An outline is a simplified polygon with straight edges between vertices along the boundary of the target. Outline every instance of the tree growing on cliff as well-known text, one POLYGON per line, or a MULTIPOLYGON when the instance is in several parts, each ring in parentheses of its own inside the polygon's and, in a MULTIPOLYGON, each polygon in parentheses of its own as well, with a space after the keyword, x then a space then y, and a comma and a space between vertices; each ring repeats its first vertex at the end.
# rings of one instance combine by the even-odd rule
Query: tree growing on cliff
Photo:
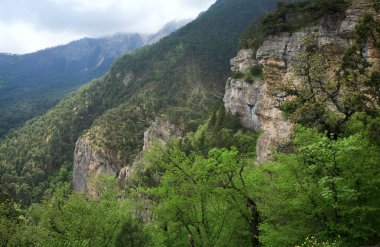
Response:
POLYGON ((380 44, 378 38, 380 34, 380 22, 375 21, 371 14, 366 14, 357 26, 357 42, 346 50, 342 59, 333 55, 331 51, 332 47, 324 46, 319 46, 317 34, 312 34, 306 37, 302 42, 303 52, 298 55, 293 67, 295 78, 277 86, 275 89, 276 93, 281 92, 284 100, 280 108, 292 122, 304 125, 310 127, 315 127, 322 131, 327 131, 335 137, 345 132, 346 126, 353 115, 357 113, 363 113, 378 119, 380 115, 380 74, 376 64, 371 63, 368 58, 367 49, 368 44, 372 46, 380 53, 380 44))
POLYGON ((378 132, 380 124, 379 94, 380 78, 377 64, 368 58, 368 46, 379 52, 380 23, 370 14, 366 14, 357 27, 357 42, 345 51, 343 58, 331 56, 331 47, 318 45, 316 34, 308 36, 302 44, 304 50, 297 58, 293 68, 296 79, 284 83, 274 88, 274 93, 283 97, 284 101, 280 107, 291 121, 298 124, 293 138, 294 154, 277 154, 275 161, 260 168, 256 176, 258 199, 258 207, 263 218, 260 241, 267 246, 285 246, 301 244, 300 240, 309 237, 346 246, 356 246, 377 244, 380 239, 379 231, 380 203, 378 196, 379 188, 380 161, 379 136, 378 132))

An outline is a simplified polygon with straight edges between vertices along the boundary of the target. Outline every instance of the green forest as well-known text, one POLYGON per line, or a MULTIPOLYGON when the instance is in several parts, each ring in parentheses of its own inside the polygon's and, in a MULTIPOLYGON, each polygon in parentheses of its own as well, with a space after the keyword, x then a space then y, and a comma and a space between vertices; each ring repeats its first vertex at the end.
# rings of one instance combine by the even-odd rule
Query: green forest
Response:
POLYGON ((116 58, 125 52, 134 50, 141 47, 143 43, 141 35, 137 34, 120 34, 119 37, 112 36, 107 38, 85 38, 62 45, 27 54, 20 55, 4 54, 0 53, 0 137, 5 136, 11 129, 20 127, 28 121, 35 117, 43 114, 62 99, 92 79, 104 75, 110 68, 116 58), (109 48, 111 43, 113 43, 113 47, 109 48))
POLYGON ((347 47, 342 56, 332 56, 328 47, 318 45, 318 37, 308 34, 299 45, 304 48, 297 56, 291 69, 298 83, 284 81, 269 89, 280 93, 284 100, 278 107, 286 120, 295 125, 287 146, 274 151, 273 158, 259 165, 255 164, 257 139, 263 134, 243 127, 238 116, 227 112, 222 102, 216 95, 222 92, 228 76, 242 79, 249 83, 265 79, 262 66, 254 65, 244 74, 230 73, 229 60, 237 53, 237 47, 256 50, 268 36, 284 32, 292 33, 317 24, 326 15, 342 15, 356 0, 323 0, 279 2, 275 1, 219 0, 210 9, 188 25, 154 45, 143 48, 119 58, 104 77, 94 80, 59 103, 45 114, 32 120, 0 140, 0 246, 191 246, 348 247, 377 246, 380 242, 380 71, 369 59, 367 49, 370 42, 374 54, 380 54, 380 2, 376 0, 364 0, 371 9, 361 16, 355 29, 355 41, 347 47), (109 153, 122 163, 135 165, 126 185, 121 187, 115 176, 99 175, 94 183, 98 197, 72 191, 72 167, 75 142, 84 135, 96 150, 109 153), (142 152, 144 132, 156 117, 168 119, 186 134, 182 139, 174 137, 165 144, 157 142, 147 152, 142 152))

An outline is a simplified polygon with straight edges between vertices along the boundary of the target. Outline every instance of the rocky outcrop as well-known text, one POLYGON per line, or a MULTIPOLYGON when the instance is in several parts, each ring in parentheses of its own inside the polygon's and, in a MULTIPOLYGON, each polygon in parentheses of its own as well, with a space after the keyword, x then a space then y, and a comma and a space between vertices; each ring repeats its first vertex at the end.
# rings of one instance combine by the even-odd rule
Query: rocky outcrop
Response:
MULTIPOLYGON (((247 81, 243 78, 229 78, 226 85, 226 90, 224 101, 226 110, 239 116, 243 125, 248 128, 251 128, 257 131, 262 130, 263 132, 258 141, 257 146, 257 158, 256 162, 259 163, 270 158, 273 150, 287 143, 292 129, 292 124, 286 121, 278 107, 282 100, 281 95, 276 95, 275 86, 288 80, 297 81, 292 72, 292 65, 298 53, 302 52, 302 43, 305 37, 312 34, 316 36, 319 46, 329 48, 331 55, 338 56, 342 56, 345 48, 352 44, 356 25, 365 11, 369 8, 368 1, 357 1, 352 8, 348 9, 345 15, 340 14, 327 16, 321 21, 319 26, 313 27, 309 27, 301 31, 293 33, 281 33, 267 38, 256 52, 247 50, 242 50, 238 53, 237 57, 231 60, 231 64, 233 73, 240 72, 240 74, 245 74, 249 68, 257 64, 262 65, 264 80, 256 79, 252 83, 247 81)), ((369 55, 371 60, 376 61, 377 54, 369 55)), ((373 50, 369 45, 369 53, 373 50)))
POLYGON ((124 77, 123 82, 123 83, 126 87, 127 86, 131 83, 130 82, 134 80, 134 77, 132 72, 130 72, 124 77))
POLYGON ((254 65, 258 64, 257 63, 254 59, 252 59, 254 55, 254 51, 250 49, 243 49, 239 51, 236 57, 231 59, 231 70, 234 72, 243 72, 245 71, 254 65))
POLYGON ((164 144, 168 142, 173 136, 182 137, 184 136, 184 133, 177 127, 169 121, 158 117, 156 119, 144 134, 144 142, 143 151, 145 151, 149 150, 152 146, 154 142, 158 142, 162 144, 164 144))
POLYGON ((143 151, 137 156, 132 164, 122 167, 119 173, 118 177, 119 185, 123 187, 127 184, 130 177, 132 173, 136 172, 136 168, 142 163, 143 158, 143 154, 149 150, 153 147, 155 143, 166 144, 171 138, 176 137, 184 137, 184 132, 182 131, 169 121, 161 118, 157 117, 151 125, 144 133, 144 142, 143 151))
POLYGON ((342 22, 340 26, 339 31, 340 36, 342 36, 351 39, 355 38, 354 31, 357 24, 361 19, 362 18, 364 13, 369 11, 373 12, 373 10, 371 10, 372 2, 367 0, 355 0, 355 2, 346 12, 346 16, 342 22))
POLYGON ((253 51, 250 53, 243 51, 238 54, 239 59, 231 59, 232 71, 237 71, 243 74, 252 66, 259 63, 265 65, 263 71, 265 80, 257 78, 252 82, 248 82, 241 78, 236 79, 232 78, 228 79, 224 101, 226 109, 233 114, 237 114, 240 118, 243 126, 253 129, 257 131, 264 130, 258 141, 257 148, 257 163, 269 158, 272 147, 278 146, 282 142, 286 141, 291 131, 291 124, 285 121, 282 117, 280 110, 276 107, 278 102, 272 95, 268 89, 269 85, 277 82, 283 78, 286 73, 285 47, 289 43, 290 35, 285 33, 278 36, 270 37, 259 50, 254 58, 253 51), (242 60, 242 54, 246 54, 242 60))
POLYGON ((124 164, 113 155, 94 147, 89 138, 85 135, 79 138, 76 144, 74 155, 73 182, 72 182, 74 191, 86 193, 93 196, 98 196, 96 185, 97 178, 101 175, 109 175, 117 178, 120 186, 121 187, 125 186, 136 165, 138 164, 144 152, 148 151, 154 144, 156 142, 163 144, 167 143, 173 136, 181 137, 185 134, 168 120, 164 120, 160 118, 156 118, 156 119, 144 134, 144 142, 143 151, 137 156, 132 164, 124 164))
POLYGON ((79 138, 76 144, 74 155, 73 176, 73 187, 74 191, 87 193, 94 196, 98 195, 95 182, 96 182, 96 178, 100 175, 107 175, 116 176, 120 169, 120 162, 104 152, 97 150, 91 146, 90 140, 85 136, 80 138, 79 138))

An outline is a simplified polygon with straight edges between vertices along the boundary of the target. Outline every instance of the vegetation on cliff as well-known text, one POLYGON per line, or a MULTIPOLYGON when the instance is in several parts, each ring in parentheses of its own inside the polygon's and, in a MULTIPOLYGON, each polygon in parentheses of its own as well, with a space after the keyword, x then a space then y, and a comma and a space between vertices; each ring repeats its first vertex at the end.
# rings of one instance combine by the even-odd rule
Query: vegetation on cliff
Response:
MULTIPOLYGON (((220 54, 192 35, 210 33, 207 28, 200 33, 193 31, 191 25, 154 46, 143 49, 118 60, 109 74, 85 87, 74 96, 65 100, 52 111, 11 135, 1 143, 0 161, 1 167, 0 239, 3 245, 16 246, 142 246, 329 246, 353 247, 378 244, 380 240, 380 200, 378 196, 380 185, 380 147, 378 130, 380 125, 379 86, 379 73, 364 52, 369 41, 378 53, 379 21, 367 13, 357 27, 357 41, 349 47, 342 58, 326 56, 327 52, 315 44, 314 36, 307 37, 302 45, 304 49, 292 71, 299 79, 296 84, 286 83, 273 89, 283 92, 285 103, 280 106, 288 120, 295 124, 295 129, 285 153, 277 152, 273 160, 259 166, 253 166, 258 134, 241 127, 237 117, 226 113, 223 107, 207 109, 201 104, 216 105, 211 92, 204 93, 205 87, 216 86, 227 74, 228 64, 212 63, 220 54), (67 166, 76 138, 85 131, 95 148, 107 150, 120 160, 130 162, 138 152, 147 123, 159 114, 163 114, 188 133, 183 139, 173 140, 165 146, 159 145, 144 154, 135 168, 124 191, 120 191, 114 178, 100 177, 97 181, 98 199, 72 192, 67 183, 70 172, 67 166), (40 199, 44 194, 44 199, 27 209, 19 207, 40 199), (191 44, 199 41, 206 53, 191 44), (57 185, 55 189, 45 190, 50 186, 57 185), (39 126, 36 136, 31 134, 39 126), (46 179, 55 170, 56 175, 46 179)), ((302 6, 312 12, 312 6, 318 6, 325 10, 343 11, 347 2, 317 0, 289 6, 302 6)), ((223 4, 237 1, 218 1, 210 15, 204 14, 192 25, 215 27, 206 20, 215 14, 218 18, 225 18, 223 4)))
POLYGON ((222 91, 229 72, 229 59, 234 55, 238 38, 241 32, 252 19, 263 14, 265 10, 273 8, 276 1, 227 0, 229 1, 217 1, 208 11, 186 26, 157 43, 121 57, 114 64, 110 72, 101 78, 93 81, 62 101, 46 114, 30 121, 23 127, 10 133, 7 137, 0 141, 0 173, 2 189, 18 202, 25 206, 40 200, 47 189, 52 186, 60 167, 71 167, 75 143, 85 130, 92 142, 94 147, 114 155, 123 163, 129 163, 142 148, 142 134, 152 120, 157 116, 163 114, 184 130, 196 130, 197 126, 205 120, 218 100, 213 93, 222 91), (238 13, 238 18, 231 18, 238 13))
POLYGON ((287 118, 297 125, 292 142, 293 146, 291 154, 278 154, 274 162, 263 166, 257 178, 262 184, 258 188, 258 207, 262 217, 260 241, 266 246, 288 246, 300 243, 300 236, 327 241, 325 245, 358 246, 365 244, 376 244, 380 239, 379 231, 380 227, 378 220, 373 220, 380 217, 380 201, 378 200, 380 152, 378 131, 380 124, 379 84, 380 85, 378 64, 368 58, 365 52, 369 44, 374 47, 374 55, 380 51, 378 42, 380 22, 367 12, 357 26, 356 42, 345 51, 343 58, 327 56, 329 47, 321 47, 317 45, 313 36, 306 37, 302 45, 304 50, 297 58, 293 70, 299 81, 295 83, 290 81, 275 86, 273 90, 278 90, 284 94, 284 103, 280 106, 287 118))
POLYGON ((256 20, 249 25, 241 35, 240 44, 240 48, 251 48, 255 50, 262 44, 266 37, 283 32, 289 32, 291 33, 306 27, 317 24, 323 16, 330 15, 344 15, 344 12, 353 0, 316 0, 314 1, 281 1, 279 2, 276 10, 263 17, 259 20, 256 20))

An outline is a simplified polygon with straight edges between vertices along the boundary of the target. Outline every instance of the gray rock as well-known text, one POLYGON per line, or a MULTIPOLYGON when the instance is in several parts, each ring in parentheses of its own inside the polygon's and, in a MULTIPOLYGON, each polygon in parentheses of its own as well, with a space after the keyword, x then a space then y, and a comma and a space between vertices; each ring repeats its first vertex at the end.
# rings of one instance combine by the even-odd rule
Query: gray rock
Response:
POLYGON ((94 182, 99 175, 110 175, 116 177, 120 169, 120 162, 116 160, 113 156, 101 151, 97 150, 91 146, 91 143, 88 138, 84 136, 79 138, 76 144, 74 155, 73 174, 73 190, 77 192, 82 192, 87 193, 94 196, 98 195, 94 182))
POLYGON ((356 0, 351 7, 347 9, 344 20, 341 23, 339 29, 339 34, 341 38, 349 40, 350 39, 354 39, 355 37, 355 29, 357 24, 361 19, 363 16, 365 12, 372 12, 373 14, 373 10, 371 10, 372 3, 370 1, 366 0, 356 0))
POLYGON ((148 128, 146 132, 144 132, 144 142, 143 151, 145 151, 149 150, 152 146, 154 142, 158 142, 162 144, 166 143, 174 136, 180 137, 184 136, 184 133, 177 127, 169 121, 168 120, 164 120, 161 118, 157 117, 150 127, 148 128))
MULTIPOLYGON (((332 56, 342 56, 345 49, 353 42, 355 27, 357 23, 369 8, 368 1, 360 0, 355 2, 353 6, 347 10, 346 14, 329 15, 322 19, 319 26, 306 28, 298 32, 292 34, 286 33, 281 33, 277 35, 269 36, 258 49, 254 58, 250 55, 255 51, 240 50, 236 58, 231 59, 232 71, 239 71, 243 72, 251 66, 258 63, 263 66, 264 77, 264 81, 257 81, 253 83, 249 83, 241 79, 237 79, 229 78, 226 85, 226 92, 224 98, 224 102, 226 110, 239 116, 243 126, 258 131, 262 129, 263 133, 258 140, 257 147, 257 158, 256 163, 260 163, 271 158, 273 151, 289 142, 289 137, 293 126, 283 118, 282 112, 277 108, 282 99, 277 93, 274 88, 278 85, 290 80, 294 83, 298 83, 299 78, 296 78, 292 72, 292 65, 297 57, 303 50, 302 44, 304 39, 309 35, 315 35, 317 38, 317 44, 321 47, 326 47, 332 56)), ((369 60, 376 65, 380 63, 380 54, 374 52, 369 44, 368 51, 369 60)))
POLYGON ((260 63, 264 63, 264 61, 271 60, 285 61, 284 60, 284 56, 286 52, 287 45, 289 42, 291 37, 289 33, 280 33, 280 34, 267 37, 268 38, 264 41, 262 46, 258 48, 257 52, 256 53, 256 58, 260 63))
POLYGON ((257 81, 253 83, 248 83, 243 80, 235 79, 230 78, 227 83, 226 88, 226 92, 224 98, 224 103, 227 110, 233 114, 237 114, 240 118, 243 126, 249 128, 259 131, 262 127, 261 122, 261 116, 257 114, 257 107, 261 104, 263 97, 263 93, 265 90, 265 86, 263 81, 257 81))
POLYGON ((232 65, 231 70, 234 72, 244 72, 249 68, 258 63, 253 59, 254 53, 252 50, 248 49, 243 49, 238 52, 237 56, 230 61, 231 67, 232 65))
MULTIPOLYGON (((73 179, 72 183, 74 192, 82 192, 94 196, 99 196, 95 183, 97 178, 101 175, 109 175, 117 178, 121 188, 126 185, 135 167, 139 162, 142 156, 141 152, 132 164, 124 164, 114 155, 104 150, 100 150, 95 147, 91 141, 90 138, 85 135, 80 137, 76 143, 74 155, 73 174, 73 179)), ((168 120, 164 120, 160 118, 156 118, 156 119, 144 134, 144 143, 143 152, 148 151, 153 145, 156 142, 163 144, 167 143, 173 136, 183 137, 184 133, 168 120)))

